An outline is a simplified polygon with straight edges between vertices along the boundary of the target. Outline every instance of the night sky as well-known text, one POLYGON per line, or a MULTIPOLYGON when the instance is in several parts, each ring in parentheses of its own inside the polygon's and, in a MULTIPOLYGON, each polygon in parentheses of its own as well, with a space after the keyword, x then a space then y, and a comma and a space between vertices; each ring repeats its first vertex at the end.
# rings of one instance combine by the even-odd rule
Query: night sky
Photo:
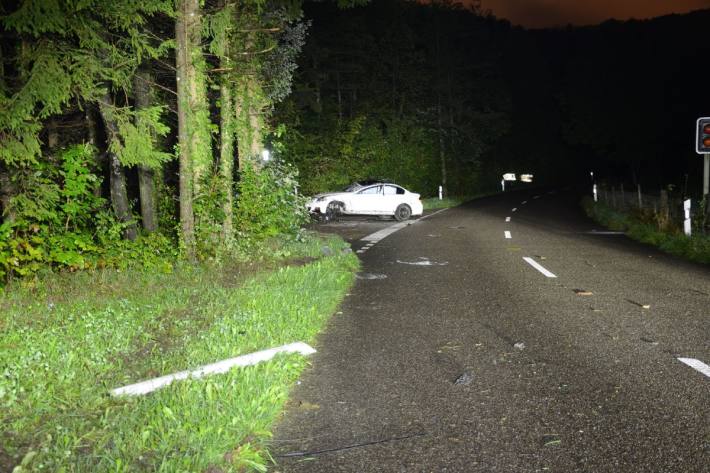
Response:
POLYGON ((673 13, 686 13, 696 9, 710 8, 710 0, 482 0, 482 7, 486 10, 490 9, 498 18, 506 18, 514 24, 521 24, 528 27, 539 27, 560 26, 569 24, 580 25, 596 24, 610 18, 622 20, 631 18, 642 19, 655 17, 673 13))

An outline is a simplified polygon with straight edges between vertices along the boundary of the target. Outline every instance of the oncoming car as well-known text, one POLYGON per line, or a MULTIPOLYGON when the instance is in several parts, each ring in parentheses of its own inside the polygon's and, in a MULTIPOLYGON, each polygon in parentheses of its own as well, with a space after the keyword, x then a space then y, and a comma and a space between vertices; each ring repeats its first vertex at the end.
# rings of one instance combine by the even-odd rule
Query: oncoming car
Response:
POLYGON ((327 221, 339 215, 365 215, 392 216, 399 221, 407 220, 412 216, 422 215, 423 209, 419 194, 411 192, 396 184, 387 182, 362 181, 352 184, 340 192, 317 194, 308 204, 308 209, 311 214, 327 221))

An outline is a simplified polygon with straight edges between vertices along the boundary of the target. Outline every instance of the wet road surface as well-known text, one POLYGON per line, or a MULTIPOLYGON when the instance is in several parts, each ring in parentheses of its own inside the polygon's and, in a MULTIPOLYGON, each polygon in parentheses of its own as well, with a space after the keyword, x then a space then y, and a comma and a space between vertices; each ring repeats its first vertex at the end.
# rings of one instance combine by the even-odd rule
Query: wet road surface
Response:
POLYGON ((324 225, 321 229, 342 234, 362 258, 362 269, 355 287, 316 344, 317 354, 293 391, 285 417, 277 429, 272 448, 278 463, 277 472, 710 472, 710 372, 703 372, 710 363, 710 268, 690 264, 600 228, 581 214, 575 196, 554 192, 519 192, 486 198, 391 229, 397 222, 357 219, 324 225))

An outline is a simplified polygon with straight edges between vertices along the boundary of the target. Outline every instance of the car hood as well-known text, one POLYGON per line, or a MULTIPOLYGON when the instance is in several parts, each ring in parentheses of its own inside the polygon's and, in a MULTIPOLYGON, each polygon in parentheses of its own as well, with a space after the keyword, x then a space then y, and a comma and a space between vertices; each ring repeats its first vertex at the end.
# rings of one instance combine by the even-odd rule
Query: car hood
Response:
POLYGON ((325 193, 317 194, 310 198, 313 200, 316 200, 320 198, 331 198, 344 197, 349 195, 352 193, 342 192, 328 192, 330 193, 325 193))

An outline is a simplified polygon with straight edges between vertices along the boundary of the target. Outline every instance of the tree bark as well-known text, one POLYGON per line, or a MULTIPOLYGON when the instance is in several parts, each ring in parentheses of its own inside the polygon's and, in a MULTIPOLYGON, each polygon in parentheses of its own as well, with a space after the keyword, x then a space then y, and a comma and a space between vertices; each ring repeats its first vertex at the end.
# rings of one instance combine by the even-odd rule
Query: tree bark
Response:
MULTIPOLYGON (((190 136, 190 79, 195 80, 194 67, 192 60, 192 52, 197 45, 195 41, 195 17, 198 13, 199 5, 198 0, 179 0, 177 6, 176 37, 177 48, 176 52, 178 120, 179 176, 181 238, 185 249, 187 258, 192 261, 196 259, 195 238, 195 221, 193 205, 193 192, 192 151, 190 136)), ((198 33, 199 39, 199 22, 198 33)))
POLYGON ((10 171, 4 163, 0 162, 0 223, 5 221, 12 222, 15 220, 15 216, 10 207, 10 202, 16 191, 14 184, 12 183, 10 171))
MULTIPOLYGON (((87 141, 94 149, 94 156, 95 172, 103 181, 104 175, 104 169, 105 157, 102 153, 98 152, 99 142, 98 123, 96 115, 96 107, 92 104, 85 104, 85 118, 87 134, 87 141)), ((101 197, 101 184, 99 183, 94 187, 93 192, 94 196, 101 197)))
MULTIPOLYGON (((220 91, 221 95, 220 124, 220 176, 223 188, 224 198, 223 205, 224 219, 222 225, 223 240, 229 238, 233 231, 233 177, 234 155, 235 129, 235 114, 231 85, 227 75, 222 78, 220 91)), ((221 67, 230 67, 229 60, 223 58, 221 67)))
MULTIPOLYGON (((149 233, 156 231, 157 227, 156 182, 156 171, 152 168, 141 163, 138 167, 139 192, 140 198, 141 216, 143 227, 149 233)), ((153 82, 149 65, 143 64, 137 70, 133 81, 134 99, 134 103, 136 111, 142 110, 151 106, 152 98, 152 92, 149 84, 153 82)))
POLYGON ((111 151, 110 147, 111 143, 120 142, 120 136, 117 123, 111 116, 112 99, 110 94, 106 93, 99 101, 99 110, 105 126, 108 145, 107 154, 109 162, 110 190, 111 200, 115 215, 121 222, 129 224, 124 231, 124 238, 131 240, 135 240, 137 236, 137 231, 135 223, 132 216, 127 194, 125 175, 123 168, 115 152, 111 151))
POLYGON ((53 155, 57 148, 59 144, 58 123, 57 119, 58 118, 54 117, 49 119, 46 126, 47 132, 47 146, 49 153, 53 155))

